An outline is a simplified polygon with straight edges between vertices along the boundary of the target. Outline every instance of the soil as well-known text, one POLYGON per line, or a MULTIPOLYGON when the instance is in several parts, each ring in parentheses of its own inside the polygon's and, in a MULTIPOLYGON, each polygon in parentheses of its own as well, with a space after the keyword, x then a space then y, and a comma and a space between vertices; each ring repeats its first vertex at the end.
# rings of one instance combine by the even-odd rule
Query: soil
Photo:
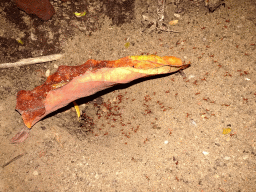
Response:
POLYGON ((221 191, 250 192, 256 190, 256 72, 256 4, 254 0, 237 0, 227 1, 213 12, 209 11, 202 1, 181 1, 178 5, 171 1, 167 1, 165 12, 165 21, 167 25, 172 20, 178 20, 178 24, 169 27, 178 33, 161 31, 156 28, 145 30, 148 24, 143 21, 142 14, 157 18, 156 10, 157 4, 154 0, 142 1, 137 0, 51 1, 56 13, 50 21, 43 21, 20 10, 11 1, 1 0, 0 7, 1 36, 0 63, 15 62, 21 59, 59 53, 65 55, 56 61, 12 68, 0 69, 0 191, 135 191, 221 191), (121 85, 77 101, 83 116, 79 122, 72 104, 50 115, 39 122, 33 127, 27 140, 19 144, 10 144, 10 139, 24 126, 21 116, 15 109, 17 91, 22 90, 31 90, 45 81, 47 73, 53 74, 59 65, 80 65, 89 59, 104 60, 116 60, 127 55, 156 54, 160 56, 175 56, 180 58, 186 63, 191 62, 191 67, 184 70, 184 74, 177 73, 153 78, 144 79, 125 85, 121 85), (78 18, 73 13, 87 11, 85 16, 78 18), (23 45, 17 42, 17 38, 22 39, 23 45))

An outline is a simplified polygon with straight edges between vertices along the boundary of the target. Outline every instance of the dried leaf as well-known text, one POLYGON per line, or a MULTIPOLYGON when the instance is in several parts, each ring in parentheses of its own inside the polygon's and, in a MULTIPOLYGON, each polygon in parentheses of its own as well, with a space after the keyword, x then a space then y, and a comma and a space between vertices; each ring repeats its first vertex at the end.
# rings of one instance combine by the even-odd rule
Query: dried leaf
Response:
POLYGON ((28 128, 24 126, 21 130, 21 131, 16 134, 10 141, 10 143, 14 144, 24 142, 22 141, 26 140, 29 135, 30 129, 28 129, 28 128))
POLYGON ((18 92, 16 109, 22 116, 24 122, 27 127, 30 128, 37 122, 49 114, 59 109, 80 98, 92 95, 97 92, 118 84, 127 83, 139 78, 161 74, 165 74, 175 72, 186 68, 190 66, 190 64, 183 65, 181 59, 175 57, 169 56, 162 57, 153 55, 146 56, 129 56, 113 61, 106 61, 88 60, 85 64, 78 66, 60 66, 56 72, 48 77, 45 83, 35 88, 31 91, 22 90, 18 92))
POLYGON ((223 134, 225 135, 230 133, 231 131, 231 129, 229 128, 223 128, 223 134))
POLYGON ((173 20, 168 23, 171 25, 176 25, 178 22, 178 20, 173 20))

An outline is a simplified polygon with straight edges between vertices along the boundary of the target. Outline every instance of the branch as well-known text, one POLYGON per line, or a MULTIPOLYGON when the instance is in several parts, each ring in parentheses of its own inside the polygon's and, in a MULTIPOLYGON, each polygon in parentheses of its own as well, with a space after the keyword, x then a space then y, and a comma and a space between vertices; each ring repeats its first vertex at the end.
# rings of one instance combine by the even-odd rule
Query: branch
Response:
POLYGON ((56 54, 52 55, 44 56, 34 58, 22 59, 17 62, 13 63, 6 63, 0 64, 0 68, 4 68, 19 67, 21 66, 34 64, 47 62, 56 60, 60 59, 63 55, 64 54, 56 54))

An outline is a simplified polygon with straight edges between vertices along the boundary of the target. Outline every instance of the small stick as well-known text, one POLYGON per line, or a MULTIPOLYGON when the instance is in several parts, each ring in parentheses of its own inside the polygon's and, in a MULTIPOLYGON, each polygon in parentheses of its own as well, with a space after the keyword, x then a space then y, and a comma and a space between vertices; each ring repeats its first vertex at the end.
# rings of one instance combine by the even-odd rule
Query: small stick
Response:
POLYGON ((22 59, 17 62, 13 63, 6 63, 0 64, 0 68, 6 68, 17 67, 27 65, 41 63, 52 61, 60 59, 63 55, 64 54, 55 54, 53 55, 43 56, 34 58, 22 59))
POLYGON ((21 154, 15 157, 8 162, 3 165, 2 164, 2 168, 6 167, 7 166, 11 163, 17 160, 23 156, 24 156, 25 153, 21 154))

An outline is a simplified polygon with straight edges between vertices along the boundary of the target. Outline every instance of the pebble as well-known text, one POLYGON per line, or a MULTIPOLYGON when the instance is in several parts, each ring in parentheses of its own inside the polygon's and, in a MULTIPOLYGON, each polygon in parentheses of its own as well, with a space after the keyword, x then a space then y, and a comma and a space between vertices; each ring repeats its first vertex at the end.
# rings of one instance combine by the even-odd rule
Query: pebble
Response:
POLYGON ((99 176, 96 172, 95 178, 98 179, 99 179, 99 176))
POLYGON ((225 156, 224 159, 226 160, 230 160, 231 158, 227 156, 225 156))
POLYGON ((190 121, 192 125, 197 126, 196 122, 192 119, 190 121))
POLYGON ((47 78, 50 74, 50 70, 48 69, 45 74, 45 75, 47 78))
POLYGON ((189 75, 188 79, 194 78, 196 76, 193 75, 189 75))
POLYGON ((249 158, 249 155, 245 155, 244 157, 243 155, 243 160, 245 160, 249 158))
POLYGON ((37 40, 37 36, 33 33, 31 31, 31 36, 30 36, 32 41, 36 41, 37 40))
POLYGON ((180 14, 178 14, 174 13, 174 16, 178 18, 180 18, 180 14))
POLYGON ((35 170, 33 173, 33 175, 37 176, 38 175, 38 171, 35 170))

